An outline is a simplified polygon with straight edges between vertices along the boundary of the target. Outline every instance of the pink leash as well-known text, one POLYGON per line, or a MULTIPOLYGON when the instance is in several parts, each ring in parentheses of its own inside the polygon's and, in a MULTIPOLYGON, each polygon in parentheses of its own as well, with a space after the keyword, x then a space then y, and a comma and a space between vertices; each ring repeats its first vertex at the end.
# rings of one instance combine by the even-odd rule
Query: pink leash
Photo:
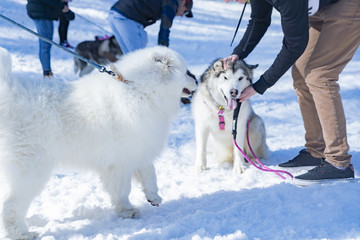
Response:
POLYGON ((281 173, 289 175, 293 180, 293 175, 290 173, 286 171, 280 170, 275 170, 265 166, 265 165, 262 164, 256 156, 251 147, 249 139, 249 124, 250 120, 248 120, 247 125, 247 139, 250 150, 254 157, 257 162, 261 167, 258 166, 254 163, 251 160, 241 149, 238 145, 236 141, 236 139, 234 139, 234 144, 247 160, 249 162, 255 167, 260 170, 268 172, 273 172, 275 173, 283 179, 287 179, 285 177, 280 174, 281 173))
POLYGON ((236 141, 236 133, 237 119, 239 112, 241 104, 238 100, 238 105, 234 112, 233 121, 234 121, 233 126, 233 136, 234 144, 242 154, 247 160, 250 163, 255 167, 260 170, 267 172, 271 172, 275 173, 283 179, 287 179, 285 177, 280 174, 281 173, 286 174, 292 178, 290 179, 293 179, 293 175, 290 173, 286 171, 280 170, 275 170, 263 165, 258 159, 252 149, 250 144, 249 135, 249 125, 250 119, 248 119, 246 128, 246 134, 248 145, 250 149, 250 150, 257 162, 261 167, 258 166, 254 163, 251 160, 245 153, 238 145, 236 141))

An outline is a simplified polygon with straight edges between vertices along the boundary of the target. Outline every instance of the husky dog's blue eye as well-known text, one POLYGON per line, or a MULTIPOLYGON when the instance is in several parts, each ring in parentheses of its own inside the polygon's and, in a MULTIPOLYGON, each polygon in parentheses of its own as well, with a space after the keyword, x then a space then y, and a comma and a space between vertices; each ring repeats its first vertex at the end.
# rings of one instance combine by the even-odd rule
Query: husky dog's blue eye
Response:
POLYGON ((243 76, 242 76, 237 80, 241 81, 243 78, 243 76))

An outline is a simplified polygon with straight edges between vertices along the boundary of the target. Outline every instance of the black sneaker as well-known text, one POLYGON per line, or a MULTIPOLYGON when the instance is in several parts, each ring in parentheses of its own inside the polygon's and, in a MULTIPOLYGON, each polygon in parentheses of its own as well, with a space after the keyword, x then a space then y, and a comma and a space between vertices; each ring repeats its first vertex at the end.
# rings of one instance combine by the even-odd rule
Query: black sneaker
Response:
POLYGON ((305 150, 307 149, 302 149, 296 157, 295 157, 291 160, 285 163, 280 164, 277 166, 284 167, 296 167, 315 166, 320 166, 322 162, 322 158, 316 158, 312 156, 310 156, 312 155, 305 150))
POLYGON ((335 179, 343 179, 354 178, 354 169, 352 165, 351 163, 345 170, 344 168, 344 170, 336 168, 336 167, 325 161, 323 161, 323 164, 314 168, 310 170, 306 173, 295 177, 296 179, 305 180, 314 180, 335 179))

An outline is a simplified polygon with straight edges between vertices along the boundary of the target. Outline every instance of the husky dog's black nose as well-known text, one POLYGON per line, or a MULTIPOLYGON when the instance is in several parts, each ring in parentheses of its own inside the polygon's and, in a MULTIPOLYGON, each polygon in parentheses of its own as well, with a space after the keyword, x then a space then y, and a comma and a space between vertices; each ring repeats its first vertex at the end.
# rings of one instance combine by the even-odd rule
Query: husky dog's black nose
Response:
POLYGON ((232 89, 230 90, 230 94, 232 97, 236 97, 238 94, 238 90, 236 89, 232 89))

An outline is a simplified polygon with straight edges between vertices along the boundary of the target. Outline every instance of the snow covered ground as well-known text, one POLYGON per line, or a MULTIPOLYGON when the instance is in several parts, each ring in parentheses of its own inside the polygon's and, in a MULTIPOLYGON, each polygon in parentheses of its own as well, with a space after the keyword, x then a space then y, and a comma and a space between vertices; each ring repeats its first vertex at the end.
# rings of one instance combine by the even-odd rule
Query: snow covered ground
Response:
MULTIPOLYGON (((195 144, 193 119, 191 115, 191 105, 183 105, 177 121, 173 125, 168 144, 155 166, 158 176, 159 192, 164 202, 157 208, 149 205, 135 181, 130 199, 143 215, 137 219, 120 219, 112 211, 109 198, 96 175, 88 172, 77 172, 66 170, 57 171, 40 196, 36 198, 31 206, 27 216, 30 229, 39 232, 41 240, 77 240, 94 239, 98 240, 129 239, 145 240, 160 239, 208 240, 239 239, 285 240, 298 239, 360 239, 360 187, 359 180, 321 185, 314 185, 304 188, 297 187, 289 180, 284 181, 273 173, 264 173, 249 165, 242 176, 233 174, 230 167, 209 162, 210 170, 198 175, 194 169, 195 144)), ((228 56, 233 49, 229 46, 243 5, 235 2, 225 4, 223 0, 195 0, 192 19, 177 17, 171 30, 170 47, 181 53, 187 61, 190 70, 198 77, 215 58, 228 56)), ((267 142, 272 152, 271 156, 266 163, 271 167, 293 158, 304 145, 304 131, 296 97, 292 88, 291 77, 289 71, 277 84, 262 96, 256 95, 252 99, 254 109, 265 121, 268 136, 267 142)), ((31 80, 40 77, 42 72, 38 56, 38 39, 23 30, 0 19, 0 46, 9 50, 13 58, 14 74, 18 77, 25 77, 31 80)), ((340 83, 347 120, 348 137, 357 179, 360 171, 360 51, 359 49, 342 74, 340 83)), ((76 45, 82 41, 93 39, 95 35, 106 35, 110 30, 107 20, 107 13, 114 0, 74 0, 69 6, 78 16, 70 24, 68 38, 71 45, 76 45), (85 18, 97 24, 90 23, 85 18)), ((282 35, 278 13, 274 13, 272 25, 259 46, 247 59, 248 63, 260 65, 254 74, 256 79, 270 65, 281 47, 282 35)), ((35 31, 35 25, 25 12, 26 0, 0 0, 0 13, 26 26, 35 31)), ((52 67, 56 77, 77 81, 73 71, 73 57, 60 49, 52 47, 52 67)), ((147 28, 150 46, 156 45, 159 23, 147 28)), ((249 15, 248 7, 234 45, 242 37, 249 15)), ((295 175, 306 170, 291 170, 295 175)), ((54 41, 58 42, 58 35, 55 30, 54 41)), ((3 233, 0 228, 0 240, 3 233)))

